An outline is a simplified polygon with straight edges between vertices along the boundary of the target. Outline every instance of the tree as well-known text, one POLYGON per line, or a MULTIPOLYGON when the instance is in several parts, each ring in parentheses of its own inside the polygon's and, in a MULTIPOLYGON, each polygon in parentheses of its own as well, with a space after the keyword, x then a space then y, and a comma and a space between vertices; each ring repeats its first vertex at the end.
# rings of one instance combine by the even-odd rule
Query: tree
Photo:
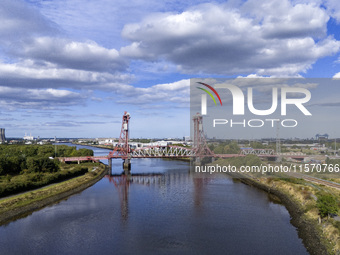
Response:
POLYGON ((329 194, 318 195, 317 205, 321 217, 323 218, 327 216, 328 218, 329 216, 329 214, 337 214, 339 208, 338 207, 337 199, 333 196, 329 194))
POLYGON ((254 141, 250 143, 250 147, 252 147, 254 149, 262 149, 266 147, 261 143, 256 141, 254 141))
POLYGON ((231 143, 225 146, 224 149, 224 153, 227 154, 238 154, 240 151, 240 149, 236 142, 231 142, 231 143))
POLYGON ((28 157, 26 161, 28 171, 31 172, 39 172, 41 168, 40 167, 39 160, 33 157, 28 157))
POLYGON ((218 146, 214 148, 214 153, 219 154, 223 154, 224 152, 224 146, 222 145, 218 145, 218 146))

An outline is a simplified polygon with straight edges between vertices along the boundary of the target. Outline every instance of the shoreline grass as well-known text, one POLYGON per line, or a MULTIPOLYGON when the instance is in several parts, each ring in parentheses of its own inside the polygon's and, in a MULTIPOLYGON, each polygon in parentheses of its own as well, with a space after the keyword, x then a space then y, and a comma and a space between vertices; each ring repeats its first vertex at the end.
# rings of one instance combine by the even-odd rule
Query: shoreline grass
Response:
POLYGON ((0 225, 10 221, 16 218, 34 211, 61 200, 71 195, 81 191, 92 185, 102 178, 105 174, 107 170, 105 164, 96 164, 96 168, 93 172, 92 169, 83 175, 58 183, 50 185, 31 191, 5 198, 0 200, 0 225))
MULTIPOLYGON (((303 180, 290 177, 285 178, 265 177, 261 177, 247 173, 247 176, 237 172, 237 174, 228 174, 232 177, 235 178, 248 185, 253 186, 278 197, 289 212, 292 218, 292 223, 297 229, 308 251, 312 254, 340 254, 340 223, 331 218, 327 219, 328 218, 321 219, 319 215, 319 210, 317 206, 317 201, 320 193, 327 194, 332 194, 335 198, 340 198, 340 191, 333 188, 308 182, 303 180)), ((222 159, 215 162, 212 164, 227 165, 231 162, 222 159)))

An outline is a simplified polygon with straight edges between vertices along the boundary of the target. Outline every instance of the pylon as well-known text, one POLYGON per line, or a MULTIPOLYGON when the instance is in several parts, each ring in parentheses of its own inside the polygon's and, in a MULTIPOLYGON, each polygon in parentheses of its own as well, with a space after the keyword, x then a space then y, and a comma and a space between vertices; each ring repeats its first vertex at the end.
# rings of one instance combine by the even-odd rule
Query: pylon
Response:
POLYGON ((127 170, 131 170, 131 149, 128 143, 129 139, 129 122, 130 118, 131 118, 129 113, 125 111, 122 120, 122 124, 121 131, 118 143, 117 145, 109 155, 116 155, 120 155, 123 160, 123 168, 127 170))
POLYGON ((193 117, 194 125, 194 146, 193 150, 197 160, 207 156, 214 157, 215 155, 210 149, 207 144, 203 130, 203 116, 198 113, 193 117))
POLYGON ((129 122, 130 118, 131 118, 129 113, 125 111, 122 120, 122 124, 120 136, 118 143, 118 145, 121 149, 121 153, 125 156, 129 156, 128 155, 131 151, 130 147, 128 143, 129 139, 129 122))

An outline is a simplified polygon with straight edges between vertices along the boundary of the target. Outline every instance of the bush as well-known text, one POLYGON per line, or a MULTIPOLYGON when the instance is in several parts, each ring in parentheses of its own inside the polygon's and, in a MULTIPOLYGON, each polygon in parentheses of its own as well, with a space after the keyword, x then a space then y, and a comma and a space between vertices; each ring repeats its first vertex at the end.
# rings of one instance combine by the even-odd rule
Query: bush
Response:
POLYGON ((317 204, 317 206, 319 210, 320 216, 323 218, 327 216, 328 218, 329 214, 337 214, 338 212, 338 204, 337 199, 333 196, 329 194, 320 194, 316 197, 318 197, 317 204))
POLYGON ((26 191, 44 186, 48 184, 54 183, 66 180, 75 177, 82 175, 88 172, 88 169, 85 167, 78 166, 71 170, 67 170, 50 173, 40 173, 42 172, 34 173, 29 173, 25 174, 23 178, 17 179, 16 181, 6 182, 0 182, 0 197, 2 197, 26 191))

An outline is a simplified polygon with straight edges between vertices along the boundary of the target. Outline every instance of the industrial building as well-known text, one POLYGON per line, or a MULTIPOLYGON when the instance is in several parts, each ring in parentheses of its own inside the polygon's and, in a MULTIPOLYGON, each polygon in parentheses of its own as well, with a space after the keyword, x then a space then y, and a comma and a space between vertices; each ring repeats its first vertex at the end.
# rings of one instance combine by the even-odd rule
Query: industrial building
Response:
POLYGON ((0 143, 2 143, 6 142, 5 133, 5 129, 4 128, 0 128, 0 143))

